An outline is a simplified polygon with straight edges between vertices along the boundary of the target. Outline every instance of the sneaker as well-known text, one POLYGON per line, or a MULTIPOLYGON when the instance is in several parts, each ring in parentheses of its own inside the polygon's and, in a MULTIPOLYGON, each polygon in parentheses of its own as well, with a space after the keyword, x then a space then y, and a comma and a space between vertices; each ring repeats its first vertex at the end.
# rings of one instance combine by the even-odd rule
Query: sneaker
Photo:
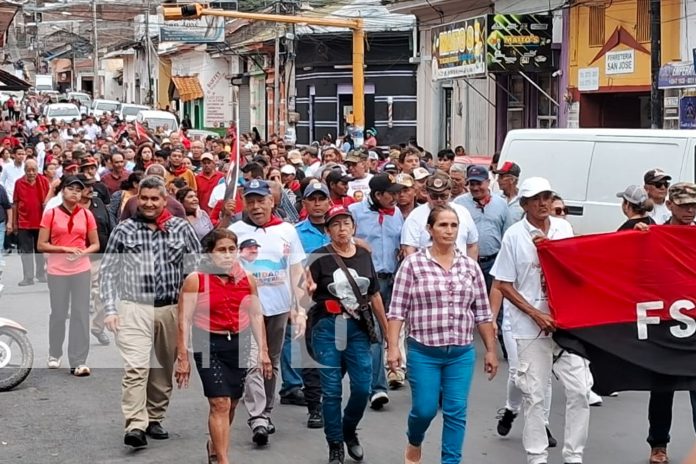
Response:
POLYGON ((300 389, 297 389, 287 394, 280 397, 280 404, 287 405, 306 406, 306 400, 304 396, 304 392, 300 389))
POLYGON ((602 406, 603 402, 603 401, 602 397, 595 393, 594 391, 590 390, 588 394, 589 405, 591 406, 598 407, 602 406))
POLYGON ((252 440, 257 446, 263 446, 267 445, 268 441, 268 429, 264 426, 258 426, 253 429, 253 433, 252 440))
POLYGON ((512 425, 514 421, 517 416, 517 414, 506 408, 505 408, 498 411, 498 415, 497 417, 498 421, 497 428, 497 432, 499 436, 504 437, 508 435, 511 429, 512 425))
POLYGON ((18 284, 19 287, 24 287, 34 285, 34 280, 32 279, 25 279, 21 281, 18 284))
POLYGON ((557 447, 557 441, 553 436, 550 430, 547 425, 546 430, 546 431, 548 442, 548 446, 549 448, 553 448, 557 447))
POLYGON ((669 460, 666 447, 655 447, 651 449, 649 461, 650 464, 668 464, 669 460))
POLYGON ((390 389, 395 390, 402 388, 405 384, 405 373, 400 369, 395 372, 391 371, 388 374, 388 384, 390 389))
POLYGON ((75 368, 70 369, 71 374, 77 377, 86 377, 91 375, 91 372, 89 368, 85 365, 80 365, 75 368))
POLYGON ((371 409, 376 410, 380 410, 389 402, 389 398, 386 392, 380 391, 373 394, 370 399, 370 405, 371 409))
POLYGON ((318 429, 323 428, 324 424, 321 408, 312 408, 309 412, 309 417, 307 421, 307 427, 311 429, 318 429))
POLYGON ((344 441, 346 445, 348 454, 353 460, 358 461, 362 461, 364 458, 364 451, 359 441, 358 437, 356 433, 348 434, 344 433, 344 441))
POLYGON ((276 432, 276 428, 274 424, 272 422, 270 418, 268 420, 268 424, 266 427, 267 431, 269 435, 273 434, 276 432))
POLYGON ((344 464, 345 458, 345 453, 344 446, 342 442, 335 443, 329 443, 329 464, 344 464))
POLYGON ((60 368, 61 364, 61 358, 57 358, 50 356, 49 355, 47 365, 49 369, 56 369, 60 368))

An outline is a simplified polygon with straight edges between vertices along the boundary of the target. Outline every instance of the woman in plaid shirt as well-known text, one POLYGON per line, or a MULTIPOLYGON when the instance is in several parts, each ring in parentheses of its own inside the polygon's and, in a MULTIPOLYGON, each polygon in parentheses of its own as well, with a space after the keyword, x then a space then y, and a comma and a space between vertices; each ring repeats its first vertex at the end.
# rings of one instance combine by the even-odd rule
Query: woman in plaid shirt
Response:
POLYGON ((407 321, 407 369, 411 386, 412 406, 408 420, 408 444, 405 454, 405 464, 421 463, 421 447, 426 431, 437 412, 440 396, 442 391, 443 426, 441 460, 442 464, 457 464, 461 462, 466 423, 467 401, 475 365, 475 349, 473 343, 473 332, 477 327, 486 347, 485 370, 490 380, 496 375, 498 364, 493 324, 483 274, 475 261, 455 247, 459 224, 457 214, 450 206, 434 207, 427 220, 427 229, 432 238, 432 246, 406 257, 396 276, 389 314, 388 347, 388 361, 390 369, 394 370, 402 364, 398 341, 403 322, 407 321))

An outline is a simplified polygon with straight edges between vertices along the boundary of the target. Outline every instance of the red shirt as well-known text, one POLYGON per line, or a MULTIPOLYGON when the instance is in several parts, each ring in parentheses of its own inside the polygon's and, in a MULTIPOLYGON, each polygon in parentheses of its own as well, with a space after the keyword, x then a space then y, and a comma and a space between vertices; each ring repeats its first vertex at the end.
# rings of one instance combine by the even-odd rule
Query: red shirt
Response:
POLYGON ((48 180, 42 176, 37 176, 35 183, 33 185, 28 182, 26 176, 22 176, 15 184, 13 203, 16 207, 18 228, 23 230, 40 228, 44 202, 49 190, 48 180))
POLYGON ((248 304, 250 300, 248 298, 252 295, 250 283, 244 271, 239 266, 239 271, 225 283, 222 279, 214 275, 198 272, 199 285, 197 302, 193 317, 194 326, 205 331, 238 333, 248 328, 249 324, 248 304))
POLYGON ((112 172, 108 172, 104 174, 101 178, 101 182, 105 185, 111 197, 115 192, 120 190, 120 187, 123 181, 127 180, 130 174, 130 172, 123 170, 121 176, 117 178, 113 176, 112 172))
MULTIPOLYGON (((84 249, 88 247, 88 236, 89 232, 97 229, 96 221, 91 211, 78 206, 70 213, 62 207, 52 208, 44 213, 41 223, 41 227, 50 230, 50 243, 57 246, 73 247, 84 249)), ((67 276, 90 271, 91 265, 89 257, 85 255, 73 261, 68 260, 69 255, 62 253, 52 253, 47 255, 47 273, 51 275, 67 276)))
POLYGON ((210 177, 206 177, 202 172, 196 176, 197 192, 200 205, 200 208, 210 214, 212 209, 208 205, 213 190, 219 183, 220 179, 224 178, 224 174, 217 171, 210 177))

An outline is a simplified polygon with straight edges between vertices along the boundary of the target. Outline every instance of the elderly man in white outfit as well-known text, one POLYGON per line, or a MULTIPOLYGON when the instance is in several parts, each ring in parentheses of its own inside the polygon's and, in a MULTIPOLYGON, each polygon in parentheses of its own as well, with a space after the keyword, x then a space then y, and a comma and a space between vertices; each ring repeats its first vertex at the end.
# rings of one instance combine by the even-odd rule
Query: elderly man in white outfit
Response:
POLYGON ((552 189, 547 179, 534 177, 525 180, 520 187, 520 203, 526 214, 523 219, 510 227, 504 235, 501 248, 491 272, 495 278, 504 297, 510 301, 510 321, 512 334, 516 342, 519 364, 515 381, 523 395, 523 409, 525 421, 523 439, 528 464, 548 464, 548 443, 544 405, 548 390, 547 386, 553 371, 565 389, 566 403, 564 444, 562 453, 565 464, 581 464, 588 434, 590 409, 587 393, 591 382, 586 360, 576 355, 564 351, 551 339, 551 333, 556 327, 549 310, 545 281, 541 269, 535 244, 540 240, 569 238, 573 236, 572 226, 563 219, 551 217, 552 189))

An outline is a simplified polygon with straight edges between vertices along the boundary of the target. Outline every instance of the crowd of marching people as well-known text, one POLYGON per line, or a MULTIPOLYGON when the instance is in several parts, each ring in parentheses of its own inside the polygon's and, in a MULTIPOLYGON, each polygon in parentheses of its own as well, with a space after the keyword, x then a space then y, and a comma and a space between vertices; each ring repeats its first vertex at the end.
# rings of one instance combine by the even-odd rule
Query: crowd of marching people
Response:
MULTIPOLYGON (((409 385, 412 394, 403 462, 420 463, 423 440, 437 411, 442 412, 441 463, 460 464, 467 422, 467 402, 476 364, 475 333, 483 340, 483 368, 489 380, 497 374, 500 352, 508 361, 508 382, 497 424, 498 435, 507 436, 519 414, 524 418, 523 444, 528 464, 548 464, 548 448, 558 445, 548 424, 552 376, 562 384, 566 395, 563 458, 566 464, 581 464, 589 428, 590 406, 603 402, 592 390, 592 379, 587 360, 559 348, 551 336, 555 329, 535 244, 574 236, 561 194, 546 178, 528 176, 518 185, 524 167, 493 157, 489 166, 474 165, 461 148, 430 154, 412 140, 400 146, 379 147, 376 130, 369 130, 364 144, 356 145, 349 135, 336 139, 329 134, 307 147, 286 146, 276 135, 263 142, 257 130, 239 135, 233 125, 218 138, 189 139, 186 128, 173 132, 126 123, 109 114, 68 122, 46 121, 32 114, 13 114, 0 123, 0 234, 5 256, 16 249, 21 256, 22 288, 47 282, 50 296, 48 368, 61 368, 67 331, 67 364, 75 377, 89 376, 90 333, 102 346, 115 342, 124 361, 121 404, 125 423, 124 444, 137 448, 170 435, 163 425, 174 384, 186 388, 194 365, 209 403, 208 462, 229 463, 230 427, 239 402, 245 405, 251 438, 257 446, 267 446, 276 428, 272 418, 278 389, 281 403, 307 407, 307 428, 324 429, 330 464, 343 464, 346 454, 358 462, 366 455, 356 431, 367 406, 380 411, 389 403, 389 391, 409 385), (347 393, 342 381, 346 373, 350 380, 347 393)), ((627 221, 618 230, 644 229, 653 224, 693 225, 696 214, 696 184, 671 182, 669 174, 655 168, 617 194, 627 221)), ((649 407, 650 464, 666 464, 673 394, 653 392, 649 407)))

